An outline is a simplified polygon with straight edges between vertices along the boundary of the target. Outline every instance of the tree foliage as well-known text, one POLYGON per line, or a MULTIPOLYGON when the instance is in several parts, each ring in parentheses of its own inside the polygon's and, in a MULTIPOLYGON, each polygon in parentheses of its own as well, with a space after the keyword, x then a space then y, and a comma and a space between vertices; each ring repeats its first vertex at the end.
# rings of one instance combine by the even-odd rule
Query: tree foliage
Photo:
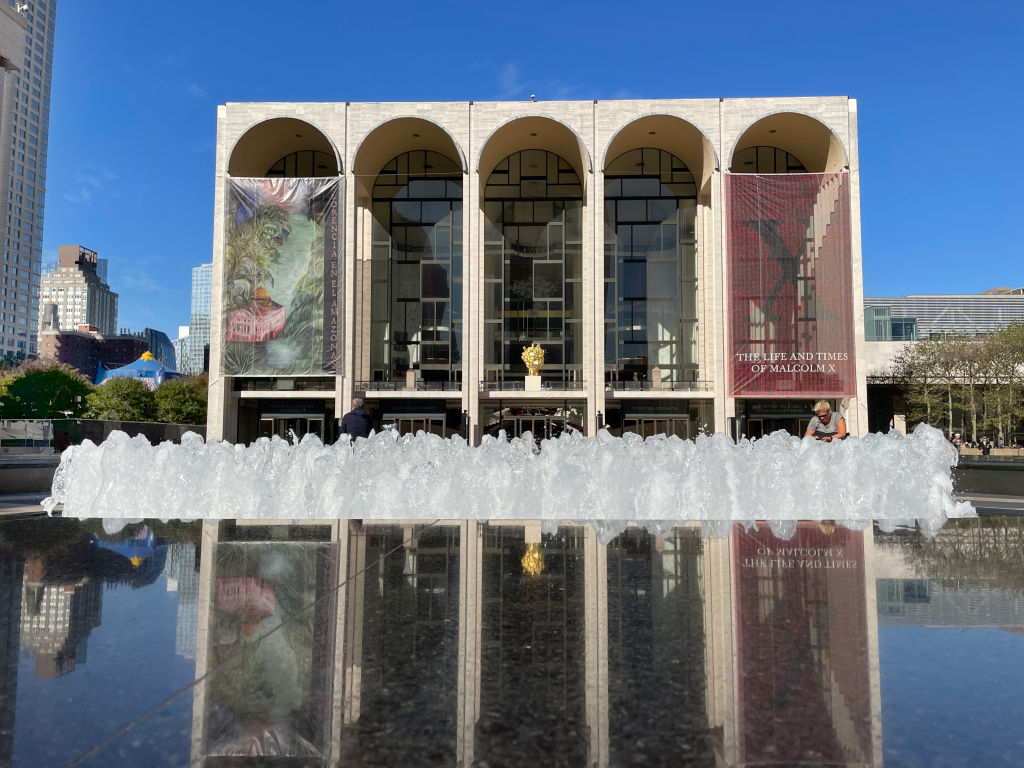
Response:
POLYGON ((208 381, 205 375, 200 376, 177 378, 166 380, 154 392, 157 411, 157 420, 170 423, 199 425, 207 422, 207 403, 208 381))
POLYGON ((91 418, 111 420, 134 421, 154 421, 157 414, 156 402, 153 393, 141 380, 125 377, 110 378, 95 388, 88 398, 89 414, 91 418))
POLYGON ((977 337, 952 336, 931 338, 909 345, 896 357, 893 374, 904 383, 904 402, 909 423, 925 422, 944 429, 950 437, 959 430, 967 440, 975 441, 986 434, 1008 443, 1021 437, 1021 421, 1024 417, 1024 323, 1014 323, 996 331, 977 337))
POLYGON ((52 360, 36 359, 24 362, 0 378, 0 418, 11 419, 40 419, 61 418, 67 413, 73 416, 81 416, 86 409, 86 399, 93 388, 85 377, 69 365, 52 360))

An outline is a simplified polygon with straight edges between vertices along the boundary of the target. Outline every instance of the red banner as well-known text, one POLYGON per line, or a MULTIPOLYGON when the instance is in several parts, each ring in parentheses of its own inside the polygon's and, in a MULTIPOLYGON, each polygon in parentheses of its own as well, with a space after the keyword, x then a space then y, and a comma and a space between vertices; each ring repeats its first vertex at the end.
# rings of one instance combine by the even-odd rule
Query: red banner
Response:
POLYGON ((736 526, 732 537, 736 607, 737 697, 740 762, 745 765, 844 764, 871 764, 873 758, 866 590, 876 588, 865 581, 864 534, 840 528, 825 533, 817 523, 801 523, 791 540, 777 539, 763 522, 753 532, 736 526))
POLYGON ((814 397, 821 396, 848 397, 856 395, 849 172, 822 174, 727 174, 725 178, 728 236, 730 343, 730 396, 814 397))

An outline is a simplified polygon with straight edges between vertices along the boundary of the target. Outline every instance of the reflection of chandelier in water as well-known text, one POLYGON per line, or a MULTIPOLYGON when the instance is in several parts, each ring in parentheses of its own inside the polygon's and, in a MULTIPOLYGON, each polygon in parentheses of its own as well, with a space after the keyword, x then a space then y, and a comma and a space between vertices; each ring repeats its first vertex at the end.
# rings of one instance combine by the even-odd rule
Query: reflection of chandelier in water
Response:
POLYGON ((521 560, 522 569, 525 574, 532 576, 536 576, 543 572, 544 568, 544 557, 539 543, 530 543, 527 547, 526 551, 521 560))

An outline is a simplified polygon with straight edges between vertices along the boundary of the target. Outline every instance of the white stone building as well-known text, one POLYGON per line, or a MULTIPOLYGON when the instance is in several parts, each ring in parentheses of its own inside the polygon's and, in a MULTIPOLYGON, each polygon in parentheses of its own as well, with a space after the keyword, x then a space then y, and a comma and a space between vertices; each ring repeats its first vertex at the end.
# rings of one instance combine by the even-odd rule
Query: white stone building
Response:
POLYGON ((41 329, 77 331, 80 326, 91 326, 107 337, 116 335, 118 294, 111 290, 105 279, 105 260, 99 259, 97 253, 79 245, 61 245, 59 249, 59 266, 43 278, 40 295, 41 309, 41 329), (55 306, 58 327, 51 327, 54 314, 55 306))
POLYGON ((363 396, 378 425, 393 424, 401 431, 463 432, 474 442, 489 433, 554 435, 567 428, 695 435, 699 429, 756 435, 779 429, 800 432, 815 399, 830 399, 856 435, 867 430, 856 101, 845 97, 529 102, 382 103, 232 103, 219 107, 212 295, 211 379, 209 436, 247 442, 261 435, 314 431, 331 441, 353 395, 363 396), (274 338, 259 343, 228 338, 227 318, 233 313, 256 314, 283 305, 289 318, 274 338), (255 221, 274 207, 286 213, 270 218, 264 256, 247 261, 255 221), (547 353, 539 380, 527 381, 520 350, 536 341, 547 353), (288 201, 305 177, 305 202, 288 201), (309 288, 323 263, 322 293, 309 288), (324 179, 338 180, 328 202, 324 179), (322 294, 311 316, 308 303, 322 294))

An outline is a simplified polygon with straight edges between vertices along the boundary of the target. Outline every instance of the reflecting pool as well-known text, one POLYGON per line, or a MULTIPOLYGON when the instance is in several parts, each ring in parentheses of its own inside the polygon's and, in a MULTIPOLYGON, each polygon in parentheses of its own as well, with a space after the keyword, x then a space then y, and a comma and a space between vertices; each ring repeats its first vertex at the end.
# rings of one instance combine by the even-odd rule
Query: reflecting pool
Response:
POLYGON ((822 521, 799 523, 791 539, 777 538, 767 526, 735 527, 727 538, 702 538, 700 525, 683 525, 657 535, 633 526, 604 546, 591 526, 562 526, 547 534, 539 521, 318 521, 302 525, 271 521, 142 522, 108 534, 100 521, 45 518, 0 521, 0 638, 4 654, 0 692, 0 765, 558 766, 1021 765, 1024 741, 1017 719, 1024 703, 1024 517, 950 520, 934 538, 912 531, 854 531, 822 521))

